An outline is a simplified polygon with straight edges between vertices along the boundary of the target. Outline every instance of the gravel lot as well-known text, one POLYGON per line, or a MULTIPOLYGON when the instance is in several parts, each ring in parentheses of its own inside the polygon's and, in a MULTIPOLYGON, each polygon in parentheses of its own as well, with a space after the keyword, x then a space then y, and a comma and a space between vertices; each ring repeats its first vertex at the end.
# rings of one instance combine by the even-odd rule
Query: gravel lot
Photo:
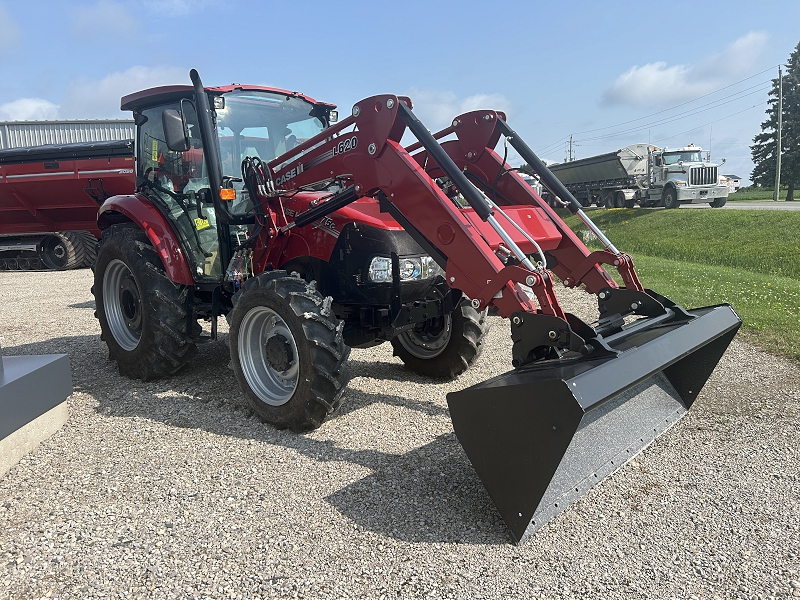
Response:
MULTIPOLYGON (((736 340, 687 417, 624 468, 598 486, 518 548, 510 544, 504 526, 452 432, 444 394, 510 369, 510 344, 506 322, 495 317, 487 347, 478 364, 455 382, 429 382, 406 372, 388 345, 352 353, 349 366, 354 375, 343 409, 311 435, 275 431, 251 416, 229 368, 226 340, 202 346, 194 364, 170 380, 146 383, 121 378, 98 335, 89 270, 54 273, 0 273, 0 339, 6 355, 69 352, 74 380, 69 422, 0 481, 0 598, 249 598, 260 597, 349 598, 800 598, 800 368, 736 340)), ((576 313, 594 306, 590 295, 561 291, 563 303, 576 313)))

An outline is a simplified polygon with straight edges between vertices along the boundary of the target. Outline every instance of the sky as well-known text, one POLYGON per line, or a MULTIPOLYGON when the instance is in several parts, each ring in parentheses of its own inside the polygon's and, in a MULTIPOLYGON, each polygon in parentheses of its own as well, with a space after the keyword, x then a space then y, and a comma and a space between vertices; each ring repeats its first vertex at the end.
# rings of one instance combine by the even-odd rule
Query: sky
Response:
MULTIPOLYGON (((62 119, 131 118, 119 109, 121 95, 157 85, 189 84, 188 70, 196 67, 206 85, 248 83, 294 90, 337 105, 344 116, 358 100, 383 92, 411 96, 415 112, 432 132, 444 127, 458 114, 481 107, 506 111, 510 126, 545 160, 560 162, 567 158, 570 135, 574 157, 581 158, 612 151, 637 142, 677 148, 692 143, 711 150, 713 161, 727 160, 721 172, 741 176, 745 185, 753 168, 749 147, 764 120, 771 80, 800 41, 800 4, 799 0, 626 2, 616 0, 557 2, 452 1, 357 2, 201 0, 0 0, 0 121, 62 119)), ((509 162, 516 167, 522 160, 510 150, 509 162)))

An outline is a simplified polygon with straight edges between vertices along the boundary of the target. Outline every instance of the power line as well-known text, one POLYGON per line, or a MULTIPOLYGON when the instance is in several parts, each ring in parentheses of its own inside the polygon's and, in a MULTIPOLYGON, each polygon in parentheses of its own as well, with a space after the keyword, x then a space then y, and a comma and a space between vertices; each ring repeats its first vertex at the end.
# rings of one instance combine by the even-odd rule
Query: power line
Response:
MULTIPOLYGON (((621 126, 650 118, 654 116, 668 112, 699 100, 735 86, 768 72, 775 68, 774 66, 736 82, 690 100, 661 111, 656 112, 649 115, 628 121, 605 127, 589 130, 582 131, 576 133, 590 133, 621 126)), ((564 136, 556 141, 541 148, 538 152, 543 154, 552 151, 569 139, 569 136, 564 136)), ((741 94, 743 92, 768 82, 763 82, 752 87, 719 99, 707 104, 712 104, 733 96, 741 94)), ((639 131, 648 127, 644 126, 630 131, 639 131)), ((586 138, 589 139, 601 139, 600 138, 586 138)))
MULTIPOLYGON (((755 74, 737 82, 700 96, 667 109, 653 113, 649 115, 628 121, 605 127, 589 130, 574 132, 576 134, 590 133, 620 126, 646 119, 667 112, 694 102, 701 99, 715 94, 726 89, 728 89, 770 71, 775 68, 774 66, 761 72, 755 74)), ((734 95, 761 85, 767 82, 763 82, 735 93, 734 95)), ((730 97, 731 96, 727 96, 719 100, 730 97)))
POLYGON ((696 109, 692 109, 679 114, 634 128, 593 137, 585 138, 581 141, 592 141, 616 137, 622 135, 635 132, 681 120, 720 107, 766 90, 770 86, 766 86, 746 94, 739 95, 738 97, 730 99, 724 102, 718 101, 709 105, 702 105, 696 109))
POLYGON ((740 111, 731 114, 711 122, 704 124, 665 138, 660 138, 659 142, 665 141, 704 127, 737 115, 761 106, 757 104, 740 111))

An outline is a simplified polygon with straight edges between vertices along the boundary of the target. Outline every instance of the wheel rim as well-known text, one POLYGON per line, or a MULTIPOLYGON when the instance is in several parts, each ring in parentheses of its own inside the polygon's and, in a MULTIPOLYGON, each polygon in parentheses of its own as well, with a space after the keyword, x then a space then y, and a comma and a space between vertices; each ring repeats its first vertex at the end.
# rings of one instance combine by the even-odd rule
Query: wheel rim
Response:
POLYGON ((136 348, 141 338, 142 324, 141 296, 136 281, 127 265, 120 260, 116 259, 107 264, 103 279, 103 301, 107 323, 115 341, 123 350, 131 351, 136 348))
POLYGON ((444 315, 436 326, 432 328, 427 328, 422 331, 411 330, 400 333, 397 337, 403 347, 414 356, 423 359, 428 359, 436 357, 444 351, 452 335, 452 319, 451 315, 444 315))
POLYGON ((43 257, 50 268, 59 269, 64 267, 68 260, 68 250, 63 240, 56 236, 52 235, 45 238, 41 244, 41 249, 43 257))
POLYGON ((289 401, 297 387, 299 376, 299 364, 297 346, 294 336, 286 323, 278 313, 264 305, 250 309, 245 315, 239 329, 238 344, 239 362, 245 378, 250 388, 260 400, 272 406, 280 406, 289 401))

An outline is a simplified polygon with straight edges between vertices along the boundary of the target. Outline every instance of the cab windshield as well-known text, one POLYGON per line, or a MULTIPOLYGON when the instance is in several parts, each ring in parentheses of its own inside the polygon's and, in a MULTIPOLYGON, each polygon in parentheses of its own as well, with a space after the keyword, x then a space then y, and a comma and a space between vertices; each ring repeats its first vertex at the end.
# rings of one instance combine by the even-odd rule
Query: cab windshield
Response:
POLYGON ((241 177, 241 163, 246 156, 257 157, 265 161, 270 161, 317 134, 325 128, 323 109, 301 99, 270 92, 237 90, 224 95, 224 108, 216 108, 218 136, 222 163, 223 176, 241 177))
POLYGON ((680 162, 691 163, 702 162, 702 155, 701 151, 685 151, 681 152, 667 153, 663 154, 664 165, 672 165, 677 164, 680 162))

